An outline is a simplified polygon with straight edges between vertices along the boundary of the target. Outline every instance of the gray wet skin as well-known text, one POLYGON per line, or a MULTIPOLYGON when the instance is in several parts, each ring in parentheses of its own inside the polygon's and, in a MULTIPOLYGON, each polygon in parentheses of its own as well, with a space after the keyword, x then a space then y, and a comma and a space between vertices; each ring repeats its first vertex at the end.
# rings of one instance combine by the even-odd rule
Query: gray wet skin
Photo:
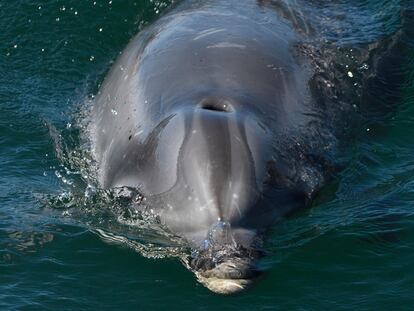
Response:
POLYGON ((288 213, 304 206, 317 189, 323 178, 319 168, 305 161, 293 146, 293 138, 307 131, 307 127, 320 121, 307 86, 312 72, 307 61, 294 53, 298 35, 292 25, 272 9, 260 6, 256 1, 246 1, 243 5, 238 1, 189 1, 176 7, 133 39, 110 71, 96 99, 92 117, 92 136, 94 151, 99 167, 99 181, 105 189, 122 186, 138 187, 169 230, 187 240, 195 252, 188 263, 206 285, 215 291, 225 293, 237 291, 250 283, 257 275, 255 264, 260 255, 258 247, 263 231, 288 213), (209 285, 209 279, 231 281, 225 284, 209 285), (317 176, 318 182, 308 182, 317 176), (302 178, 305 171, 309 179, 302 178))

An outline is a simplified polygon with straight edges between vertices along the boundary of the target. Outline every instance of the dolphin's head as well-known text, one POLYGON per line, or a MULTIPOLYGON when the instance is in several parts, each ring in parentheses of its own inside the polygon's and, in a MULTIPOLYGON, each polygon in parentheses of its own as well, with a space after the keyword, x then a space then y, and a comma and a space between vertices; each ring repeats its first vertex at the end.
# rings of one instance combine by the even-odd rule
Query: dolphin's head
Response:
POLYGON ((173 233, 187 240, 193 251, 188 264, 202 282, 215 292, 230 293, 246 287, 258 276, 257 261, 260 257, 260 238, 264 230, 304 199, 303 193, 298 186, 299 176, 309 176, 309 170, 300 168, 305 152, 290 152, 299 143, 291 138, 287 144, 285 139, 301 131, 312 131, 307 125, 319 114, 305 104, 311 97, 308 81, 313 75, 312 64, 301 56, 302 46, 297 44, 299 37, 284 19, 273 19, 274 12, 264 15, 263 7, 258 7, 257 18, 247 18, 244 14, 223 14, 209 4, 199 9, 191 9, 183 14, 169 15, 131 42, 107 81, 100 99, 106 110, 96 109, 95 114, 100 123, 92 131, 98 136, 94 145, 95 153, 100 155, 100 181, 106 187, 127 186, 139 188, 146 197, 148 206, 153 206, 161 222, 173 233), (269 23, 260 22, 266 17, 269 23))
POLYGON ((287 201, 286 191, 283 190, 283 196, 279 196, 280 189, 272 182, 274 169, 269 136, 265 126, 259 123, 254 114, 244 110, 240 102, 224 97, 208 97, 200 100, 197 105, 180 106, 166 121, 156 139, 157 145, 154 157, 158 160, 150 166, 154 169, 148 175, 146 187, 150 193, 159 193, 152 197, 158 206, 162 206, 160 213, 160 219, 173 233, 186 239, 194 250, 187 265, 196 273, 201 282, 214 291, 224 293, 236 292, 248 286, 259 274, 256 264, 260 256, 260 235, 282 213, 283 203, 287 201))

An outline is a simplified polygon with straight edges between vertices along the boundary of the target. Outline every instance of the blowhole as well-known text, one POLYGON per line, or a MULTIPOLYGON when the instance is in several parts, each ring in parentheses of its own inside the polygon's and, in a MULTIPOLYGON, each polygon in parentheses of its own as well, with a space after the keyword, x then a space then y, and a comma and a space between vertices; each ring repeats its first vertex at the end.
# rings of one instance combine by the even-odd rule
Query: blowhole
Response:
POLYGON ((213 111, 218 112, 231 112, 233 111, 233 107, 230 101, 226 99, 221 98, 217 98, 211 97, 212 98, 207 98, 201 101, 199 107, 201 109, 213 111))

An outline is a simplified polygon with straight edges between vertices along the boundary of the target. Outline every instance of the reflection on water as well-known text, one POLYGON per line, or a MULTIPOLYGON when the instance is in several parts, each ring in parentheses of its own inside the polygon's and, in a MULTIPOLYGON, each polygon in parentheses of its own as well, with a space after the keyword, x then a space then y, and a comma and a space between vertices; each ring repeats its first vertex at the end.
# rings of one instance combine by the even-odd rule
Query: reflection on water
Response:
POLYGON ((9 242, 6 246, 13 248, 18 251, 25 253, 32 253, 38 251, 38 249, 47 243, 52 242, 54 238, 53 234, 40 232, 14 232, 9 234, 9 242))

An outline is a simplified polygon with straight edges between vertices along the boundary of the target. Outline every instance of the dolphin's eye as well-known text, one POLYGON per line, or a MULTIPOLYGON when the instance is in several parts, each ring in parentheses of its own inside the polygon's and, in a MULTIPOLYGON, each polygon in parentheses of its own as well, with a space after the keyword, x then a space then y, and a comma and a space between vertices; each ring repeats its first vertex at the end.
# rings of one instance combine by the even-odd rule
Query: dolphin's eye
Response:
POLYGON ((270 185, 274 186, 278 186, 282 185, 284 187, 291 184, 291 182, 288 177, 284 174, 278 169, 277 164, 275 160, 271 160, 267 162, 266 170, 267 168, 267 175, 265 180, 264 183, 270 185))
POLYGON ((271 184, 276 182, 278 178, 279 174, 276 167, 276 162, 273 160, 267 162, 267 177, 265 181, 265 183, 271 184))
POLYGON ((199 105, 199 108, 206 110, 221 112, 230 112, 234 111, 233 106, 229 100, 223 98, 213 97, 209 97, 202 100, 199 105))

